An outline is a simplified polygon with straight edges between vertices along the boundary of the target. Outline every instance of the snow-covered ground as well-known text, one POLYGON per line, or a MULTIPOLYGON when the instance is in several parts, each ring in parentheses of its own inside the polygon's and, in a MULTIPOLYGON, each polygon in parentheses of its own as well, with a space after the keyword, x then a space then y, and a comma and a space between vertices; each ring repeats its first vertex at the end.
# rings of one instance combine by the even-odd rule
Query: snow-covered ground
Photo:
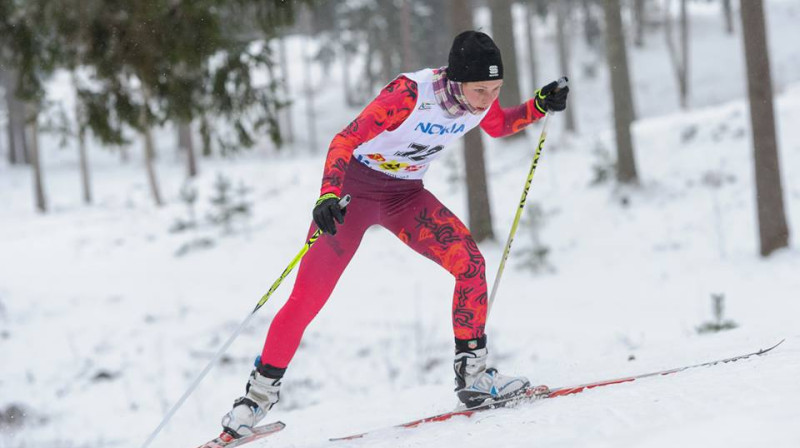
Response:
MULTIPOLYGON (((488 325, 492 363, 507 372, 529 375, 535 382, 562 386, 680 366, 739 354, 787 340, 769 356, 615 386, 411 430, 392 430, 338 446, 401 447, 421 446, 800 447, 800 296, 800 180, 800 55, 797 1, 771 1, 768 15, 785 204, 792 245, 765 260, 759 258, 749 123, 739 36, 725 37, 717 12, 693 3, 693 110, 680 113, 661 35, 648 37, 648 47, 630 51, 639 119, 634 129, 641 188, 619 189, 611 183, 591 184, 604 152, 614 155, 605 76, 589 80, 576 69, 572 81, 580 135, 564 135, 557 115, 527 201, 545 216, 537 235, 548 248, 551 272, 535 273, 523 265, 535 231, 528 225, 521 227, 488 325), (696 328, 712 319, 711 294, 724 294, 725 317, 739 325, 735 330, 700 335, 696 328)), ((42 216, 33 212, 29 171, 0 165, 0 359, 5 360, 0 381, 0 448, 138 447, 302 245, 319 182, 323 153, 309 154, 301 134, 296 150, 276 155, 261 150, 230 160, 202 161, 198 215, 203 217, 218 172, 252 187, 253 215, 230 236, 208 225, 194 232, 169 233, 174 221, 188 212, 178 198, 185 170, 173 155, 170 133, 163 133, 158 170, 168 204, 159 210, 152 205, 136 148, 128 165, 121 165, 116 155, 95 147, 91 154, 96 205, 82 206, 75 151, 55 148, 53 139, 45 139, 45 180, 52 211, 42 216), (202 237, 213 240, 213 247, 176 256, 183 244, 202 237), (23 409, 26 416, 8 421, 13 407, 23 409)), ((287 374, 281 403, 268 418, 287 422, 287 429, 253 447, 327 447, 329 438, 393 424, 452 409, 451 277, 381 228, 372 228, 327 305, 310 327, 287 374)), ((195 446, 217 434, 219 418, 241 392, 270 321, 292 287, 290 277, 155 441, 154 447, 195 446)), ((492 282, 540 127, 534 125, 525 140, 486 140, 496 242, 482 243, 492 282)), ((459 216, 467 217, 458 145, 426 175, 426 185, 459 216)), ((327 116, 318 126, 326 141, 358 112, 353 110, 327 116)), ((333 88, 322 92, 316 104, 343 104, 334 73, 333 88)), ((575 60, 585 60, 585 49, 576 42, 575 60)), ((556 77, 555 62, 541 76, 556 77)), ((544 55, 553 41, 543 34, 544 55)), ((302 126, 303 110, 297 108, 296 124, 302 126)))

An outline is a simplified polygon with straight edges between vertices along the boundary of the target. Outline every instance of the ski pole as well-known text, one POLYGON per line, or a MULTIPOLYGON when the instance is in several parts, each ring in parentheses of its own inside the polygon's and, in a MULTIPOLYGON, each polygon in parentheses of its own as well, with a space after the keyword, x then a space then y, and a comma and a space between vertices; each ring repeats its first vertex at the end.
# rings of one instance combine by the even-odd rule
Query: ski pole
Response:
MULTIPOLYGON (((512 243, 520 221, 522 213, 533 178, 546 137, 546 133, 548 122, 551 114, 549 111, 545 114, 543 126, 538 143, 530 168, 523 190, 523 191, 505 247, 490 295, 487 310, 487 319, 491 309, 504 269, 507 260, 509 256, 512 243)), ((558 84, 557 89, 562 89, 568 86, 567 77, 563 77, 557 80, 558 84)))
MULTIPOLYGON (((284 270, 277 280, 273 283, 269 290, 263 295, 254 308, 212 358, 179 400, 176 402, 153 432, 144 443, 141 448, 147 448, 166 425, 178 410, 199 385, 217 361, 226 351, 247 325, 258 310, 267 302, 269 298, 322 234, 321 230, 317 229, 307 241, 299 252, 284 270)), ((345 208, 349 203, 351 199, 350 195, 345 195, 339 202, 340 208, 345 208)))

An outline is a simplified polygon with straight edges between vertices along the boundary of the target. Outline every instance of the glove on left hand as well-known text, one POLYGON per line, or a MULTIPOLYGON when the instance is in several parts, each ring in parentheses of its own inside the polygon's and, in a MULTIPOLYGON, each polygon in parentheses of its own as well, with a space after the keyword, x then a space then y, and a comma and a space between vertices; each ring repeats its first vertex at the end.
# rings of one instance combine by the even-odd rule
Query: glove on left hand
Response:
POLYGON ((549 111, 563 111, 566 107, 567 98, 569 91, 569 87, 558 88, 558 81, 553 81, 535 92, 534 99, 535 106, 540 112, 545 113, 549 111))
POLYGON ((315 223, 323 233, 327 233, 331 235, 335 235, 337 231, 335 221, 343 225, 346 208, 340 207, 340 198, 336 195, 332 193, 328 193, 321 196, 317 201, 313 210, 313 218, 315 223))

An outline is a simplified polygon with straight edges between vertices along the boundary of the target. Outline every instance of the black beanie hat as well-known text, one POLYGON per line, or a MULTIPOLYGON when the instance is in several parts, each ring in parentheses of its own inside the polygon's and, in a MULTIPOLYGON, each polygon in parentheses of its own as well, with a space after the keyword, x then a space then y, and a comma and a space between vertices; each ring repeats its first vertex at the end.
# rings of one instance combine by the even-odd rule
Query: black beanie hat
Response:
POLYGON ((468 82, 494 80, 503 79, 503 68, 500 50, 486 33, 475 31, 465 31, 455 37, 449 54, 447 76, 449 80, 460 82, 468 82))

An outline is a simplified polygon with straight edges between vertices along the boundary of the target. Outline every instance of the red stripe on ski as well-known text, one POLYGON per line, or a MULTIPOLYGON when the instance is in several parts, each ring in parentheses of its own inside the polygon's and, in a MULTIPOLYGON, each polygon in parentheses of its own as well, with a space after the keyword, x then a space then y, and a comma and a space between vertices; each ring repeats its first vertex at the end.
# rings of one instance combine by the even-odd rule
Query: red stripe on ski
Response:
POLYGON ((412 428, 424 423, 444 421, 457 416, 464 416, 469 417, 473 415, 476 411, 468 410, 460 411, 439 415, 410 422, 400 425, 401 426, 407 428, 412 428))

